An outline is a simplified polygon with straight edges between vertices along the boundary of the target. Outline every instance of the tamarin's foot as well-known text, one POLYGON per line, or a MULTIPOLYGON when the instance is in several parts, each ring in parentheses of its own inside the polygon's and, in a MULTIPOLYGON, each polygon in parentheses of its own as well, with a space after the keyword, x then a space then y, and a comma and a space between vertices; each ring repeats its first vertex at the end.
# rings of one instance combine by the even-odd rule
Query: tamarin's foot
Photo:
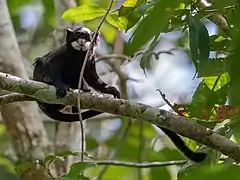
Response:
POLYGON ((67 92, 68 90, 69 92, 69 86, 65 85, 67 84, 64 84, 56 86, 55 85, 56 89, 56 97, 60 99, 66 96, 67 92))
POLYGON ((103 91, 103 93, 110 94, 114 96, 114 98, 116 98, 120 99, 120 93, 115 87, 111 86, 109 86, 105 87, 105 89, 103 91))

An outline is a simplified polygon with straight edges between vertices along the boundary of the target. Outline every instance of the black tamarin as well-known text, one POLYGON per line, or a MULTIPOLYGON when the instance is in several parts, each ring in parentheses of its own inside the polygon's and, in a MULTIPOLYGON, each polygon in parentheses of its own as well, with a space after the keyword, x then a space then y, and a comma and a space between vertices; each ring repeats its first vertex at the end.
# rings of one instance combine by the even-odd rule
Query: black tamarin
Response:
MULTIPOLYGON (((40 81, 52 85, 56 87, 56 95, 59 99, 65 96, 69 88, 76 89, 78 88, 80 73, 85 57, 87 51, 90 46, 91 41, 95 32, 90 31, 89 28, 81 27, 74 30, 68 29, 67 30, 66 42, 60 46, 56 49, 48 53, 41 57, 36 58, 34 63, 33 80, 40 81)), ((88 85, 100 92, 110 94, 117 98, 120 98, 120 93, 115 87, 109 86, 104 82, 100 79, 96 71, 95 58, 94 49, 98 42, 98 36, 93 44, 93 48, 89 57, 87 61, 84 73, 81 89, 86 92, 90 91, 88 85)), ((58 104, 50 104, 38 102, 40 108, 46 115, 55 120, 67 122, 72 122, 80 120, 78 114, 65 114, 60 111, 66 106, 58 104)), ((90 110, 82 113, 82 118, 87 119, 102 113, 103 112, 98 111, 90 110)), ((72 107, 74 112, 78 112, 76 107, 72 107)))
MULTIPOLYGON (((60 46, 56 49, 46 54, 42 57, 38 57, 34 63, 33 80, 39 81, 56 87, 56 97, 61 98, 65 96, 69 88, 76 89, 78 88, 78 85, 80 73, 86 53, 90 46, 90 43, 94 34, 99 32, 93 32, 85 27, 81 27, 74 30, 68 29, 67 30, 66 42, 60 46)), ((97 37, 93 44, 93 48, 90 55, 85 68, 81 89, 86 92, 90 91, 88 85, 100 92, 110 94, 116 98, 120 98, 120 93, 114 86, 109 86, 104 82, 100 78, 97 73, 96 69, 95 60, 95 53, 94 48, 98 42, 97 37)), ((66 122, 70 122, 79 121, 79 117, 77 108, 73 106, 72 110, 76 113, 74 114, 66 114, 60 111, 65 107, 65 105, 55 104, 50 104, 46 103, 38 102, 40 108, 46 115, 55 120, 66 122)), ((183 140, 174 132, 170 130, 165 128, 159 127, 173 142, 180 151, 187 157, 192 160, 196 162, 200 162, 204 160, 207 154, 199 152, 195 152, 190 149, 185 144, 183 140)), ((83 119, 87 119, 100 114, 103 112, 93 110, 89 110, 81 113, 83 119)))

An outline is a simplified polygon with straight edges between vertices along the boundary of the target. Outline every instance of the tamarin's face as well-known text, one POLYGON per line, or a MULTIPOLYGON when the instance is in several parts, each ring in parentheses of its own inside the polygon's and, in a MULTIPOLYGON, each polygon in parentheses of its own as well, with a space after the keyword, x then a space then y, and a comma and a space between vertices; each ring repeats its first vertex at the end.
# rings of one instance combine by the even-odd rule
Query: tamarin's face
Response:
MULTIPOLYGON (((75 50, 80 51, 87 51, 89 49, 90 45, 90 43, 93 37, 95 32, 93 32, 89 29, 85 27, 82 27, 78 28, 74 29, 76 30, 67 29, 67 40, 66 38, 67 43, 71 43, 71 45, 75 50)), ((96 46, 98 44, 99 38, 99 32, 95 41, 93 44, 93 46, 96 46)))

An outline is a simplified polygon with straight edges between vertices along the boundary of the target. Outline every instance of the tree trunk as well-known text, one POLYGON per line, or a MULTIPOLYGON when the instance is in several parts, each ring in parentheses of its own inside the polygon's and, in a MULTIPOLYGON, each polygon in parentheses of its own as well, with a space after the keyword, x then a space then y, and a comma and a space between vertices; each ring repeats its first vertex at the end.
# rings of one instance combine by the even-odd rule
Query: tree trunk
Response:
MULTIPOLYGON (((1 114, 9 132, 14 149, 18 162, 25 162, 34 159, 40 159, 44 157, 49 143, 47 137, 43 124, 40 118, 36 103, 34 102, 16 102, 1 106, 1 114)), ((9 73, 23 78, 28 79, 27 73, 23 64, 20 50, 17 41, 11 20, 6 2, 6 0, 0 0, 0 55, 0 71, 9 73)), ((36 177, 41 177, 41 179, 48 179, 48 176, 40 169, 38 170, 30 171, 25 173, 22 177, 22 179, 37 179, 36 177)))

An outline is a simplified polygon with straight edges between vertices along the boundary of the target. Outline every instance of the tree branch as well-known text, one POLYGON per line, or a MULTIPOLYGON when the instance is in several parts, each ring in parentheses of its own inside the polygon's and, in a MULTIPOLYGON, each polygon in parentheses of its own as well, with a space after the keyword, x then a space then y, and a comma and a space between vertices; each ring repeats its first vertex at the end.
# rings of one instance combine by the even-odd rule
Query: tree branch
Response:
POLYGON ((0 96, 0 105, 2 105, 14 102, 25 101, 34 101, 38 100, 32 97, 30 97, 24 94, 14 93, 11 94, 7 94, 2 96, 0 96))
POLYGON ((131 162, 119 161, 109 160, 89 161, 85 160, 84 162, 89 163, 94 163, 98 165, 105 165, 118 166, 131 167, 144 168, 159 167, 168 166, 177 165, 181 165, 186 163, 186 160, 171 161, 161 162, 141 162, 143 163, 131 162))
MULTIPOLYGON (((209 17, 207 18, 210 20, 218 26, 226 35, 230 36, 230 29, 226 19, 225 18, 225 17, 218 13, 211 13, 209 17)), ((214 1, 212 0, 203 0, 199 1, 199 4, 198 4, 201 9, 201 7, 204 8, 212 5, 208 4, 210 3, 214 3, 214 1)))
MULTIPOLYGON (((193 122, 193 120, 173 114, 164 110, 160 110, 144 104, 133 102, 126 100, 112 98, 108 96, 100 94, 88 92, 86 93, 81 92, 81 104, 82 108, 87 109, 92 109, 101 111, 113 114, 124 116, 136 119, 154 124, 160 127, 164 127, 169 129, 181 135, 192 139, 198 142, 217 150, 230 157, 237 161, 240 161, 240 146, 225 137, 218 134, 212 131, 193 122)), ((0 87, 1 89, 15 92, 25 94, 36 99, 40 99, 45 102, 54 104, 77 105, 77 93, 72 91, 68 93, 66 97, 62 99, 57 99, 55 95, 56 91, 54 87, 40 82, 36 82, 31 80, 25 80, 21 78, 4 73, 0 73, 0 87)))

